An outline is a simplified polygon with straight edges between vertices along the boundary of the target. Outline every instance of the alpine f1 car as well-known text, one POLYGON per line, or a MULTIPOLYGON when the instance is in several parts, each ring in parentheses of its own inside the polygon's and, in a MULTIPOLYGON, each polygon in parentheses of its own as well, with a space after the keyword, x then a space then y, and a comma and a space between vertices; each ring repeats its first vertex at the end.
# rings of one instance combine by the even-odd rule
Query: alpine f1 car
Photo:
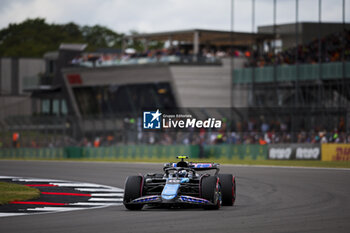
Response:
POLYGON ((199 205, 206 209, 219 209, 222 205, 229 206, 233 206, 236 198, 236 184, 235 177, 231 174, 219 174, 219 164, 215 163, 202 163, 188 162, 183 160, 189 158, 186 156, 177 156, 181 161, 174 163, 166 163, 163 168, 164 174, 159 174, 149 173, 145 175, 133 176, 127 177, 125 184, 123 203, 128 210, 141 210, 145 204, 150 205, 161 205, 169 207, 180 207, 186 205, 199 205), (216 174, 210 175, 210 170, 216 174))

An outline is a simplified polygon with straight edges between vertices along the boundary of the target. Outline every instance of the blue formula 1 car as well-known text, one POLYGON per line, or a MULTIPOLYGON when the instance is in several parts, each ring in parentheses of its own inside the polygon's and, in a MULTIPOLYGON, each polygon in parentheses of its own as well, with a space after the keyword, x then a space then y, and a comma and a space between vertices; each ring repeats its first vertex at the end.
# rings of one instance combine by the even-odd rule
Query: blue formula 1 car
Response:
POLYGON ((213 163, 199 163, 183 161, 189 157, 183 156, 177 156, 181 161, 174 163, 166 163, 163 168, 164 174, 158 174, 150 173, 143 176, 130 176, 126 179, 123 202, 126 208, 130 210, 141 210, 145 204, 157 206, 160 205, 170 207, 180 207, 186 205, 199 205, 206 209, 219 209, 222 205, 229 206, 233 206, 236 198, 236 184, 235 177, 231 174, 219 174, 219 164, 213 163), (211 169, 214 173, 213 175, 209 174, 211 169))

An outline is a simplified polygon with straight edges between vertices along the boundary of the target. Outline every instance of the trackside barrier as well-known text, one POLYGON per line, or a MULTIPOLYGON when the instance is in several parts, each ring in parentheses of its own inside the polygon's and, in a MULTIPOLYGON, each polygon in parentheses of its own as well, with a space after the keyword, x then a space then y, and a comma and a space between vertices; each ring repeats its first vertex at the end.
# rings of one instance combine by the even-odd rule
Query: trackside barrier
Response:
POLYGON ((320 144, 272 144, 268 145, 268 159, 273 160, 320 160, 321 158, 321 149, 320 144))
MULTIPOLYGON (((134 146, 101 147, 99 148, 83 148, 83 158, 98 159, 113 159, 117 158, 126 159, 146 159, 159 158, 170 159, 174 158, 178 155, 187 155, 191 158, 200 158, 200 146, 181 146, 143 145, 136 145, 134 146)), ((209 146, 204 146, 203 151, 204 152, 202 156, 206 158, 240 159, 261 160, 267 159, 267 146, 255 145, 211 145, 209 146)))
POLYGON ((82 158, 82 154, 83 148, 81 147, 66 147, 64 148, 65 154, 65 158, 76 159, 82 158))
POLYGON ((178 155, 187 155, 193 158, 198 158, 199 154, 199 146, 183 146, 179 145, 175 146, 153 145, 136 145, 132 146, 120 145, 121 146, 95 148, 91 147, 76 147, 54 148, 20 148, 0 149, 0 159, 66 159, 64 158, 73 159, 79 159, 83 158, 92 159, 116 159, 120 158, 127 159, 141 159, 164 158, 174 158, 178 155))
POLYGON ((258 160, 263 160, 267 159, 267 153, 268 149, 266 145, 209 145, 205 146, 201 149, 198 145, 172 145, 168 146, 162 145, 118 145, 120 146, 102 147, 97 148, 91 147, 76 147, 54 148, 29 148, 7 149, 0 149, 0 158, 5 159, 79 159, 83 158, 88 159, 160 159, 172 159, 179 155, 187 155, 191 158, 195 159, 201 157, 215 159, 223 158, 221 159, 258 160))
POLYGON ((0 149, 0 158, 3 159, 61 159, 66 158, 65 149, 63 148, 19 148, 15 149, 0 149))
POLYGON ((133 145, 135 146, 119 145, 121 146, 110 147, 88 148, 82 148, 82 157, 92 159, 118 159, 116 158, 125 159, 135 159, 170 158, 174 158, 178 155, 188 155, 192 158, 198 158, 199 154, 199 146, 190 146, 172 145, 168 146, 162 145, 133 145))
POLYGON ((322 150, 322 161, 343 161, 350 162, 350 144, 322 144, 321 148, 322 150))
POLYGON ((267 146, 265 145, 258 145, 250 144, 248 145, 210 145, 204 146, 204 154, 206 158, 217 158, 227 159, 232 160, 230 159, 247 160, 263 160, 267 159, 267 146))
POLYGON ((174 158, 178 155, 187 155, 191 158, 199 158, 201 156, 205 158, 216 159, 222 158, 223 159, 254 160, 277 159, 303 159, 329 161, 350 161, 350 144, 285 144, 263 145, 251 145, 205 145, 202 149, 197 145, 190 146, 174 145, 169 146, 161 145, 140 145, 128 146, 124 145, 109 147, 90 148, 86 147, 45 148, 4 148, 0 149, 0 159, 78 159, 82 158, 93 159, 142 159, 163 158, 165 159, 174 158))

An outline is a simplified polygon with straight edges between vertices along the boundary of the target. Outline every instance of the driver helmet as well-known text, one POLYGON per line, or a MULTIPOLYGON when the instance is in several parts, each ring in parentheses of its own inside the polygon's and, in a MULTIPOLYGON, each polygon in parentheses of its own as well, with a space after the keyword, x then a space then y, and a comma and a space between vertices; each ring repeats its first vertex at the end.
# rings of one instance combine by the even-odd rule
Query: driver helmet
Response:
POLYGON ((181 170, 178 172, 178 176, 181 177, 186 177, 187 173, 187 171, 185 170, 181 170))

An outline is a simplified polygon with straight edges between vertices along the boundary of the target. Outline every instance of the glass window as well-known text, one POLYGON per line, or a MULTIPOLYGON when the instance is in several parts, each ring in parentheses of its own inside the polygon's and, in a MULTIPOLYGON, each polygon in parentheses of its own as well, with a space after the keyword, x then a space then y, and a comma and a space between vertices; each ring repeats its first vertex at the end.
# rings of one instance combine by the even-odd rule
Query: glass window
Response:
POLYGON ((109 115, 137 113, 145 109, 162 108, 166 108, 171 109, 176 107, 175 99, 172 92, 171 87, 169 83, 152 83, 150 84, 118 85, 103 86, 95 87, 79 87, 73 89, 78 106, 82 115, 100 115, 105 116, 109 115))
POLYGON ((59 104, 60 100, 56 99, 54 99, 53 102, 53 115, 59 115, 60 111, 59 113, 59 104))
POLYGON ((61 100, 61 114, 63 115, 67 115, 68 111, 67 104, 66 105, 66 100, 61 100))
POLYGON ((43 99, 41 102, 41 113, 44 114, 49 114, 50 112, 50 99, 43 99))

